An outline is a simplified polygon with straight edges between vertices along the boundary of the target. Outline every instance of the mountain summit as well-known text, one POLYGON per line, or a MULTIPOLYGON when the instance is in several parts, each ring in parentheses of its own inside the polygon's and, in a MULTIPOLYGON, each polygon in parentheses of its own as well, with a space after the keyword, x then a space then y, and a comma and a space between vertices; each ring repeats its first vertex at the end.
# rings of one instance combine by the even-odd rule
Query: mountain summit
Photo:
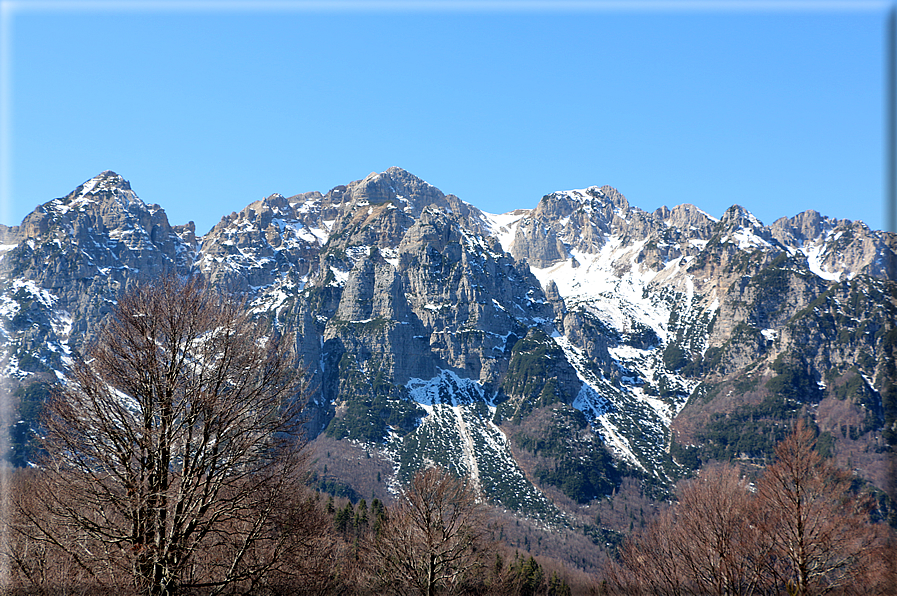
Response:
MULTIPOLYGON (((534 208, 490 215, 397 167, 320 193, 273 194, 227 216, 200 238, 191 225, 171 226, 161 206, 141 202, 124 178, 107 170, 65 196, 39 206, 19 226, 0 228, 0 310, 3 338, 2 371, 21 412, 35 412, 46 387, 61 378, 123 290, 170 271, 203 276, 210 284, 246 295, 249 308, 279 332, 292 332, 312 389, 309 431, 316 441, 346 455, 320 476, 323 486, 350 494, 387 497, 418 468, 436 463, 469 477, 492 503, 547 524, 586 525, 590 506, 615 493, 627 477, 656 492, 710 460, 763 461, 795 416, 810 416, 829 450, 871 484, 885 486, 884 446, 897 436, 893 322, 897 317, 894 235, 810 211, 766 226, 737 204, 716 219, 690 204, 644 212, 610 186, 549 193, 534 208)), ((28 458, 27 431, 17 426, 16 461, 28 458)))

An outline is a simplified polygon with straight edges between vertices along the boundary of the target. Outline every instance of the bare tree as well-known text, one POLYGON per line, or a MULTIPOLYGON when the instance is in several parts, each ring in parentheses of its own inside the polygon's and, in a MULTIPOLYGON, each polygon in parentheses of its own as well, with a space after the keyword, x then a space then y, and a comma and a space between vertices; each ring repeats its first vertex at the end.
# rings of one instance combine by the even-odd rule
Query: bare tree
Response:
POLYGON ((484 564, 486 538, 490 531, 485 514, 485 507, 469 485, 441 468, 430 468, 417 474, 404 492, 404 499, 391 509, 379 535, 372 541, 371 550, 381 587, 390 592, 431 596, 438 593, 458 593, 472 579, 474 571, 484 564))
MULTIPOLYGON (((62 592, 61 588, 65 584, 67 593, 75 594, 91 585, 96 586, 97 582, 92 576, 102 572, 99 568, 89 573, 79 559, 86 549, 96 553, 101 551, 83 539, 78 541, 75 536, 62 536, 63 529, 58 529, 55 541, 45 540, 35 536, 30 518, 48 519, 46 500, 38 491, 40 484, 36 479, 38 472, 32 469, 18 469, 11 474, 9 497, 13 514, 5 521, 8 525, 9 535, 8 550, 4 553, 9 566, 9 584, 3 588, 37 594, 54 594, 62 592), (82 548, 69 550, 59 545, 79 543, 82 548), (22 511, 27 512, 27 516, 15 515, 22 511)), ((105 577, 106 583, 110 583, 111 578, 105 577)))
POLYGON ((687 577, 690 591, 695 594, 746 595, 754 593, 760 584, 771 546, 770 540, 759 531, 754 520, 754 499, 747 482, 737 467, 730 465, 710 465, 701 470, 698 477, 687 481, 679 488, 674 533, 670 538, 672 548, 687 577))
POLYGON ((758 484, 760 514, 758 521, 770 536, 775 547, 776 580, 785 585, 789 593, 801 596, 844 590, 863 573, 871 547, 875 541, 875 532, 868 520, 868 507, 851 492, 851 475, 836 468, 830 460, 822 458, 815 449, 814 432, 800 419, 790 436, 776 446, 777 460, 766 469, 758 484))
POLYGON ((629 539, 622 550, 619 558, 608 570, 611 581, 621 593, 642 594, 647 592, 656 594, 735 595, 754 593, 761 579, 769 546, 752 522, 753 498, 737 467, 719 464, 702 469, 698 477, 685 482, 678 487, 678 503, 665 511, 646 528, 629 539))
POLYGON ((684 572, 676 558, 676 554, 670 542, 671 534, 675 528, 673 509, 666 509, 644 529, 630 536, 624 544, 617 559, 609 562, 604 571, 604 575, 613 593, 637 596, 650 593, 660 596, 678 596, 688 593, 684 584, 686 580, 684 572))
POLYGON ((79 567, 89 572, 94 582, 130 582, 141 594, 172 595, 180 589, 202 587, 213 593, 238 584, 249 586, 280 563, 290 542, 289 532, 278 531, 273 523, 302 485, 304 467, 300 428, 301 382, 289 339, 270 334, 249 316, 243 304, 203 287, 200 280, 168 277, 158 283, 140 287, 122 297, 96 341, 51 402, 43 422, 47 431, 42 493, 47 505, 44 515, 22 506, 19 512, 32 539, 64 549, 79 567))
POLYGON ((610 589, 618 594, 706 595, 769 594, 810 595, 827 594, 875 594, 892 592, 886 562, 889 552, 887 529, 870 523, 868 503, 853 493, 851 477, 815 452, 814 433, 800 420, 791 435, 776 446, 777 460, 765 469, 754 492, 748 489, 737 468, 728 465, 702 469, 700 476, 679 486, 677 503, 664 512, 643 531, 629 537, 617 559, 605 569, 610 589))

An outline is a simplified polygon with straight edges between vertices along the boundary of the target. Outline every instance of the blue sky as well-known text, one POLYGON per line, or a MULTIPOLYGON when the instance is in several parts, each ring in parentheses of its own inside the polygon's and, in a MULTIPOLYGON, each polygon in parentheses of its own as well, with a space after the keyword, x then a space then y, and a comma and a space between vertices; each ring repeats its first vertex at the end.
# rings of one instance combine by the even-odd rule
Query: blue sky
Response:
POLYGON ((3 2, 3 88, 2 224, 16 224, 37 205, 63 195, 102 170, 111 169, 126 177, 142 200, 163 205, 173 225, 193 220, 203 234, 221 217, 267 195, 327 190, 396 165, 491 213, 532 207, 550 191, 609 184, 644 210, 690 202, 716 216, 737 202, 767 223, 811 208, 837 218, 861 219, 877 230, 885 227, 885 22, 890 2, 790 2, 787 10, 770 8, 774 2, 644 3, 573 2, 561 9, 542 3, 317 3, 273 2, 258 10, 245 3, 167 3, 3 2))

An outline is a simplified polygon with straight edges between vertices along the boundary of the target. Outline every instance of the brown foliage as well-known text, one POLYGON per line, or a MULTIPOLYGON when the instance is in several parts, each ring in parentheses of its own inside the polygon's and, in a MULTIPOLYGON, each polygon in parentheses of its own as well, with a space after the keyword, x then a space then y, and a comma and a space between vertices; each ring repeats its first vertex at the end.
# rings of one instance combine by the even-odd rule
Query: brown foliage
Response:
POLYGON ((699 477, 683 484, 678 491, 679 503, 677 507, 667 509, 642 532, 630 539, 622 550, 619 565, 613 569, 613 576, 627 593, 638 593, 647 588, 659 594, 749 594, 754 591, 765 546, 751 523, 752 496, 737 469, 730 466, 705 468, 699 477))
POLYGON ((766 594, 887 593, 889 569, 878 563, 889 547, 883 536, 884 528, 871 524, 865 502, 852 493, 850 477, 815 452, 813 432, 799 421, 791 435, 776 447, 777 460, 766 468, 759 481, 756 493, 750 490, 737 468, 730 466, 704 468, 699 477, 680 486, 678 501, 643 531, 632 536, 623 547, 620 557, 605 569, 611 591, 623 594, 766 594))
POLYGON ((869 504, 855 497, 851 491, 851 477, 815 452, 814 432, 800 420, 790 436, 776 446, 777 460, 766 469, 758 484, 759 525, 762 531, 772 539, 775 577, 786 585, 789 593, 801 596, 844 590, 860 576, 868 563, 867 555, 874 544, 874 535, 868 522, 869 504))

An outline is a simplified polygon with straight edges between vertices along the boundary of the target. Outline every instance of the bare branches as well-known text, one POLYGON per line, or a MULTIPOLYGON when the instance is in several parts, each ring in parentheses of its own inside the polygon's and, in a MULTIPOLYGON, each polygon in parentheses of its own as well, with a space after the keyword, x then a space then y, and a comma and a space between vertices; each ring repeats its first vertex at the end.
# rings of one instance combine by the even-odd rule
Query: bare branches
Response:
POLYGON ((751 524, 752 495, 737 469, 729 465, 705 468, 698 477, 680 486, 678 506, 664 511, 658 519, 630 540, 622 550, 619 566, 612 571, 617 583, 628 593, 641 593, 645 590, 658 594, 733 595, 754 593, 760 575, 758 571, 764 560, 762 539, 751 524))
POLYGON ((874 536, 867 524, 868 508, 850 492, 852 478, 816 453, 814 433, 800 420, 792 434, 776 447, 777 461, 767 468, 758 485, 761 526, 771 536, 780 574, 790 593, 802 596, 808 594, 822 594, 843 589, 862 571, 865 556, 872 545, 874 536))
MULTIPOLYGON (((859 579, 883 573, 873 565, 884 547, 876 527, 871 524, 865 502, 852 494, 850 477, 814 451, 814 433, 799 421, 791 435, 776 447, 777 461, 766 468, 753 494, 735 466, 710 467, 680 487, 678 502, 644 530, 629 539, 618 560, 608 568, 609 579, 618 593, 750 595, 766 593, 802 595, 852 592, 859 579)), ((871 582, 859 584, 859 592, 875 593, 871 582)))
MULTIPOLYGON (((171 594, 195 576, 193 566, 198 552, 213 550, 222 562, 203 581, 207 587, 222 587, 272 568, 257 558, 259 544, 276 560, 284 539, 269 530, 282 495, 301 488, 305 466, 300 451, 301 374, 297 374, 289 338, 268 337, 240 303, 203 288, 201 282, 170 277, 153 286, 144 286, 124 296, 84 359, 76 363, 71 377, 50 405, 45 421, 47 511, 54 524, 35 518, 36 536, 64 545, 59 527, 78 533, 127 560, 135 587, 148 594, 171 594)), ((84 554, 85 568, 98 557, 84 554)))
POLYGON ((471 577, 474 570, 482 565, 483 544, 489 531, 484 505, 478 501, 476 493, 463 481, 438 468, 432 468, 416 474, 405 492, 404 499, 392 509, 379 537, 374 539, 371 548, 382 585, 397 593, 430 596, 437 593, 454 593, 460 590, 471 577))

